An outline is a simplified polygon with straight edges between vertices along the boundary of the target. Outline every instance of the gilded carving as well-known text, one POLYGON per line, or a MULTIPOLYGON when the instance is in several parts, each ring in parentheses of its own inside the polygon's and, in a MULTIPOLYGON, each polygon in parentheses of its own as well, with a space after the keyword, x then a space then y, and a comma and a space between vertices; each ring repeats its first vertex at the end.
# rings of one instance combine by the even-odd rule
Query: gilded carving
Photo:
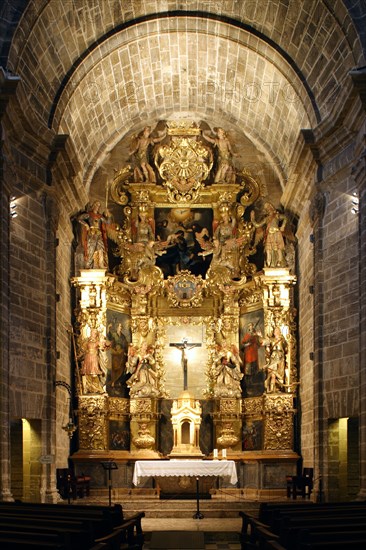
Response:
POLYGON ((200 189, 204 186, 203 182, 207 179, 213 164, 212 155, 210 149, 205 146, 196 139, 200 134, 200 129, 192 125, 181 124, 177 125, 173 123, 172 127, 168 129, 168 133, 171 137, 170 143, 159 147, 155 159, 155 163, 158 169, 160 175, 167 190, 168 200, 172 202, 180 202, 195 201, 199 195, 200 189))
POLYGON ((290 394, 286 395, 282 394, 277 394, 275 395, 266 395, 264 398, 264 410, 266 414, 272 414, 283 415, 288 413, 293 412, 293 396, 290 394))
POLYGON ((264 400, 265 422, 265 430, 264 445, 265 449, 290 449, 292 445, 293 413, 293 395, 284 395, 275 395, 265 396, 264 400))
POLYGON ((217 439, 217 445, 222 448, 226 448, 233 447, 239 442, 239 437, 235 433, 232 422, 225 422, 222 426, 220 435, 217 439))
POLYGON ((133 171, 131 165, 127 165, 116 172, 115 176, 110 187, 110 191, 111 197, 115 203, 124 206, 128 205, 128 197, 126 193, 125 186, 132 182, 133 176, 133 171))
POLYGON ((140 415, 153 414, 155 409, 154 410, 154 405, 152 400, 148 398, 142 398, 138 399, 131 399, 130 402, 130 411, 132 415, 137 416, 135 415, 140 415))
POLYGON ((109 397, 109 416, 112 417, 117 417, 122 416, 129 415, 130 411, 130 401, 129 399, 125 399, 113 397, 109 397))
POLYGON ((138 449, 153 450, 155 443, 155 438, 151 434, 147 423, 143 422, 139 422, 138 435, 132 438, 132 442, 138 449))
POLYGON ((263 411, 263 398, 261 397, 255 397, 253 398, 247 398, 242 400, 243 414, 246 416, 253 416, 258 417, 262 415, 263 411))
POLYGON ((108 304, 113 304, 117 305, 121 307, 121 309, 128 310, 131 306, 131 298, 130 294, 123 283, 120 282, 115 279, 111 279, 107 284, 107 300, 108 304))
POLYGON ((243 189, 241 193, 240 200, 241 205, 246 207, 252 204, 262 195, 266 195, 266 189, 261 189, 261 187, 248 170, 245 169, 238 175, 242 177, 243 181, 242 185, 243 189))
POLYGON ((107 447, 107 396, 85 396, 83 397, 79 397, 79 445, 81 449, 100 450, 105 450, 107 447))
POLYGON ((264 438, 264 450, 288 450, 292 449, 293 441, 293 419, 292 415, 269 415, 266 419, 265 423, 264 438))
POLYGON ((79 413, 80 448, 91 451, 108 449, 108 420, 125 423, 130 419, 132 451, 153 451, 159 436, 157 432, 157 400, 168 396, 163 383, 168 380, 171 393, 181 386, 168 378, 178 376, 179 368, 168 370, 174 359, 167 351, 170 344, 181 339, 184 326, 202 327, 201 351, 206 365, 200 366, 204 381, 200 387, 206 398, 215 401, 214 420, 218 447, 236 447, 235 452, 239 452, 243 422, 257 422, 264 439, 262 449, 281 450, 290 449, 292 444, 293 400, 298 378, 296 365, 297 349, 296 311, 294 307, 294 241, 288 216, 268 201, 266 185, 248 172, 237 170, 232 160, 234 151, 229 137, 222 128, 210 129, 205 122, 168 121, 167 127, 162 121, 154 129, 147 127, 132 137, 129 163, 117 171, 113 180, 105 190, 106 212, 87 210, 78 220, 96 219, 96 247, 93 253, 90 239, 88 269, 81 269, 79 276, 72 279, 78 303, 72 332, 77 392, 80 400, 79 413), (126 339, 123 391, 109 395, 106 365, 112 354, 107 325, 117 313, 123 320, 126 339), (247 361, 243 337, 251 321, 259 335, 257 361, 247 361), (108 224, 108 250, 102 233, 108 224))
POLYGON ((225 398, 227 399, 220 399, 219 402, 219 414, 222 415, 237 415, 238 413, 238 406, 240 409, 240 403, 241 402, 236 399, 231 399, 225 398))

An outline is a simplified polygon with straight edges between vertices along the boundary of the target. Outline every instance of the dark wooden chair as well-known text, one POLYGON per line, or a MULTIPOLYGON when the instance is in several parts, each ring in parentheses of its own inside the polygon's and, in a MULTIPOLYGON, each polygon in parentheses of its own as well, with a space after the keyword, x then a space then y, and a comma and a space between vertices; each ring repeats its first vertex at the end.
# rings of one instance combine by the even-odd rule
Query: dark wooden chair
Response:
POLYGON ((83 475, 75 476, 72 470, 67 468, 66 468, 56 470, 57 484, 57 488, 60 494, 63 499, 71 498, 74 500, 78 498, 82 498, 85 496, 89 496, 90 492, 90 483, 91 477, 83 475))
POLYGON ((287 492, 287 497, 290 498, 296 499, 297 496, 301 496, 303 498, 310 498, 313 488, 313 468, 303 468, 302 475, 290 476, 286 476, 287 492))

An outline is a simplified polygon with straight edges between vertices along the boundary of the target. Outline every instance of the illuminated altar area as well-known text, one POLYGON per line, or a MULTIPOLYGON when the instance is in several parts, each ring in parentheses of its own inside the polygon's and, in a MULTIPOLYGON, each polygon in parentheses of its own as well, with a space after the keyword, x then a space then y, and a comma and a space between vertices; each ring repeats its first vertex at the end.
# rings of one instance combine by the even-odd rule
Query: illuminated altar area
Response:
POLYGON ((192 121, 171 121, 140 131, 131 147, 132 163, 123 165, 105 188, 105 205, 96 199, 73 219, 76 237, 74 286, 76 306, 73 328, 75 388, 77 399, 78 447, 71 457, 77 469, 90 473, 98 486, 97 464, 105 460, 117 461, 120 471, 118 483, 130 487, 134 460, 174 457, 213 457, 214 449, 226 451, 227 457, 236 461, 239 475, 239 487, 254 487, 258 492, 266 488, 266 480, 278 478, 278 489, 285 485, 285 475, 294 471, 298 456, 295 451, 296 392, 298 387, 295 294, 295 238, 291 220, 271 199, 264 184, 255 175, 234 166, 232 146, 223 129, 204 128, 192 121))

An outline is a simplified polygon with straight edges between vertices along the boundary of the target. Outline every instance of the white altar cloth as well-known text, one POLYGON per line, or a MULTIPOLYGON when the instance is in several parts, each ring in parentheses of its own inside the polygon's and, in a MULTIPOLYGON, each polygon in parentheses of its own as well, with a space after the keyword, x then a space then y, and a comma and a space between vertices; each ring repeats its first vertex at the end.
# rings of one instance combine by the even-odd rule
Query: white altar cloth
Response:
POLYGON ((207 476, 216 476, 228 478, 230 483, 234 485, 238 481, 235 462, 231 460, 197 460, 191 459, 187 460, 181 459, 175 460, 152 460, 136 461, 133 476, 133 484, 137 485, 141 482, 141 478, 155 477, 180 476, 192 476, 196 477, 207 476))

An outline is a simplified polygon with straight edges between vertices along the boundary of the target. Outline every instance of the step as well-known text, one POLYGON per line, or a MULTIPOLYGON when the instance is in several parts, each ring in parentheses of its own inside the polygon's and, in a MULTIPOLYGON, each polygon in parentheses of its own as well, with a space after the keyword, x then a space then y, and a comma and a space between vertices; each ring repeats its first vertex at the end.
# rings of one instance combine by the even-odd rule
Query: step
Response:
MULTIPOLYGON (((197 499, 181 499, 167 498, 161 499, 156 490, 129 490, 113 489, 111 493, 111 504, 118 503, 122 504, 124 512, 127 517, 144 510, 146 518, 192 518, 193 514, 197 511, 197 499)), ((238 518, 240 511, 256 512, 259 508, 259 502, 254 500, 250 501, 243 496, 239 490, 235 490, 228 492, 225 491, 219 492, 215 492, 210 499, 205 498, 199 499, 199 510, 203 513, 205 518, 238 518)), ((109 498, 109 493, 104 488, 96 491, 92 491, 90 497, 83 499, 85 503, 101 503, 108 504, 109 498)))

